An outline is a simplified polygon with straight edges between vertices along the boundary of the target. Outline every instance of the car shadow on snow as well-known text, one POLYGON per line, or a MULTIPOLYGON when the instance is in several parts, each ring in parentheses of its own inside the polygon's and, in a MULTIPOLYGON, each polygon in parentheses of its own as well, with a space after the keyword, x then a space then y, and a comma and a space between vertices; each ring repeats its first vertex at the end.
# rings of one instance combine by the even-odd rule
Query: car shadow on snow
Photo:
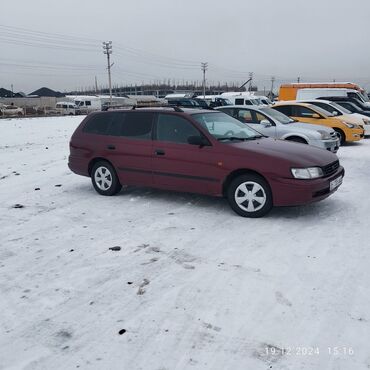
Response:
MULTIPOLYGON (((136 202, 146 204, 151 203, 155 206, 162 205, 171 210, 176 209, 185 209, 190 210, 194 209, 198 214, 203 210, 208 213, 223 214, 240 218, 230 207, 226 198, 204 195, 164 190, 152 188, 128 186, 123 188, 121 192, 115 196, 111 197, 103 197, 97 194, 90 184, 81 184, 74 189, 79 193, 89 197, 97 197, 102 200, 110 200, 136 202)), ((346 208, 348 212, 348 205, 340 199, 336 199, 334 194, 334 196, 321 201, 302 206, 282 207, 273 207, 270 213, 263 218, 270 219, 290 219, 305 218, 310 219, 340 217, 346 208)))

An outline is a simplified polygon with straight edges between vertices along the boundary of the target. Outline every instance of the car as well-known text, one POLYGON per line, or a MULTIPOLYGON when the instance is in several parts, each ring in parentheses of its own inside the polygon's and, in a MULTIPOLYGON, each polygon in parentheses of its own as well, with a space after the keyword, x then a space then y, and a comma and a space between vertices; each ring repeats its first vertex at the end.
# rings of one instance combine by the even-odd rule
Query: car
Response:
POLYGON ((361 126, 364 130, 364 135, 370 135, 370 121, 369 117, 356 113, 354 114, 341 106, 333 102, 327 100, 317 99, 312 100, 306 100, 301 102, 312 104, 317 106, 329 112, 336 117, 349 123, 352 123, 361 126))
POLYGON ((168 105, 173 106, 183 107, 194 108, 201 108, 201 106, 198 101, 192 98, 166 98, 168 105))
POLYGON ((346 142, 350 142, 362 140, 364 136, 364 129, 360 126, 335 117, 333 114, 319 107, 312 104, 297 102, 278 102, 273 105, 272 108, 300 122, 321 125, 333 128, 337 133, 339 137, 341 145, 346 142))
POLYGON ((9 117, 24 116, 24 109, 16 106, 14 105, 4 105, 0 106, 1 115, 9 117))
POLYGON ((342 183, 344 170, 335 154, 315 147, 265 137, 246 125, 226 114, 216 110, 188 109, 174 108, 150 108, 92 113, 85 118, 73 133, 70 142, 69 168, 76 174, 90 177, 94 188, 100 195, 111 196, 119 193, 123 185, 146 186, 169 190, 227 197, 231 208, 238 214, 245 217, 261 217, 267 214, 273 206, 289 206, 306 204, 324 199, 334 193, 342 183))
POLYGON ((324 126, 311 125, 306 123, 301 123, 294 120, 280 112, 269 107, 256 107, 233 106, 229 107, 221 107, 217 109, 228 114, 242 122, 247 124, 254 129, 264 135, 275 138, 280 139, 298 142, 315 146, 336 153, 339 147, 339 139, 335 131, 324 126))
POLYGON ((370 112, 370 107, 357 99, 353 97, 333 96, 328 96, 324 97, 320 97, 317 99, 323 99, 335 102, 350 102, 355 105, 359 108, 364 111, 370 112))

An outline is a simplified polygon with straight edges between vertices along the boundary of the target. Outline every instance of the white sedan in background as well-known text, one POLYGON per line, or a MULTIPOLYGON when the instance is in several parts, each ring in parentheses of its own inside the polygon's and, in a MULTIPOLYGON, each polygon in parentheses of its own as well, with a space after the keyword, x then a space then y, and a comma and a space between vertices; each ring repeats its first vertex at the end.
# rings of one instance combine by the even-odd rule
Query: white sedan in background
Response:
POLYGON ((336 153, 340 145, 340 141, 337 134, 333 129, 323 126, 298 122, 280 112, 268 107, 253 106, 249 107, 235 105, 222 107, 216 109, 230 115, 251 127, 263 135, 279 139, 298 142, 318 147, 336 153))

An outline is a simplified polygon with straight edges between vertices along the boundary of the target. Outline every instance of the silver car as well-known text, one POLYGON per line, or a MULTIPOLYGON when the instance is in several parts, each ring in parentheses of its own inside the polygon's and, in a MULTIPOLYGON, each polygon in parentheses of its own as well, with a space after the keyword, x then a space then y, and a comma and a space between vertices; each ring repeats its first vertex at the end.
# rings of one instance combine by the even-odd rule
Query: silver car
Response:
POLYGON ((240 121, 245 123, 257 131, 266 136, 273 137, 279 139, 288 140, 307 144, 328 150, 334 153, 338 151, 340 143, 336 132, 332 129, 322 126, 298 122, 287 116, 282 113, 268 107, 262 107, 252 106, 248 107, 235 105, 216 108, 219 110, 234 117, 240 121))

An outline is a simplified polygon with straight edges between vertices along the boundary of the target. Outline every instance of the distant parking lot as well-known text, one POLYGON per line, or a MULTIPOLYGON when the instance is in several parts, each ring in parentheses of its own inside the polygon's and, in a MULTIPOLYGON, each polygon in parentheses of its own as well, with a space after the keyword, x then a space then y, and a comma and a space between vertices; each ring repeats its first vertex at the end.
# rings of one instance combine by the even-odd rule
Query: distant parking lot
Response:
POLYGON ((72 174, 67 166, 69 138, 82 116, 1 119, 0 168, 0 235, 2 247, 0 251, 0 328, 0 368, 39 368, 148 369, 160 370, 202 368, 225 370, 266 369, 364 369, 370 367, 367 338, 370 327, 368 283, 370 278, 369 219, 370 138, 341 147, 337 155, 346 171, 343 185, 332 197, 306 207, 274 208, 268 217, 261 219, 244 219, 234 214, 224 199, 140 188, 128 188, 115 197, 102 197, 95 193, 89 179, 72 174))

